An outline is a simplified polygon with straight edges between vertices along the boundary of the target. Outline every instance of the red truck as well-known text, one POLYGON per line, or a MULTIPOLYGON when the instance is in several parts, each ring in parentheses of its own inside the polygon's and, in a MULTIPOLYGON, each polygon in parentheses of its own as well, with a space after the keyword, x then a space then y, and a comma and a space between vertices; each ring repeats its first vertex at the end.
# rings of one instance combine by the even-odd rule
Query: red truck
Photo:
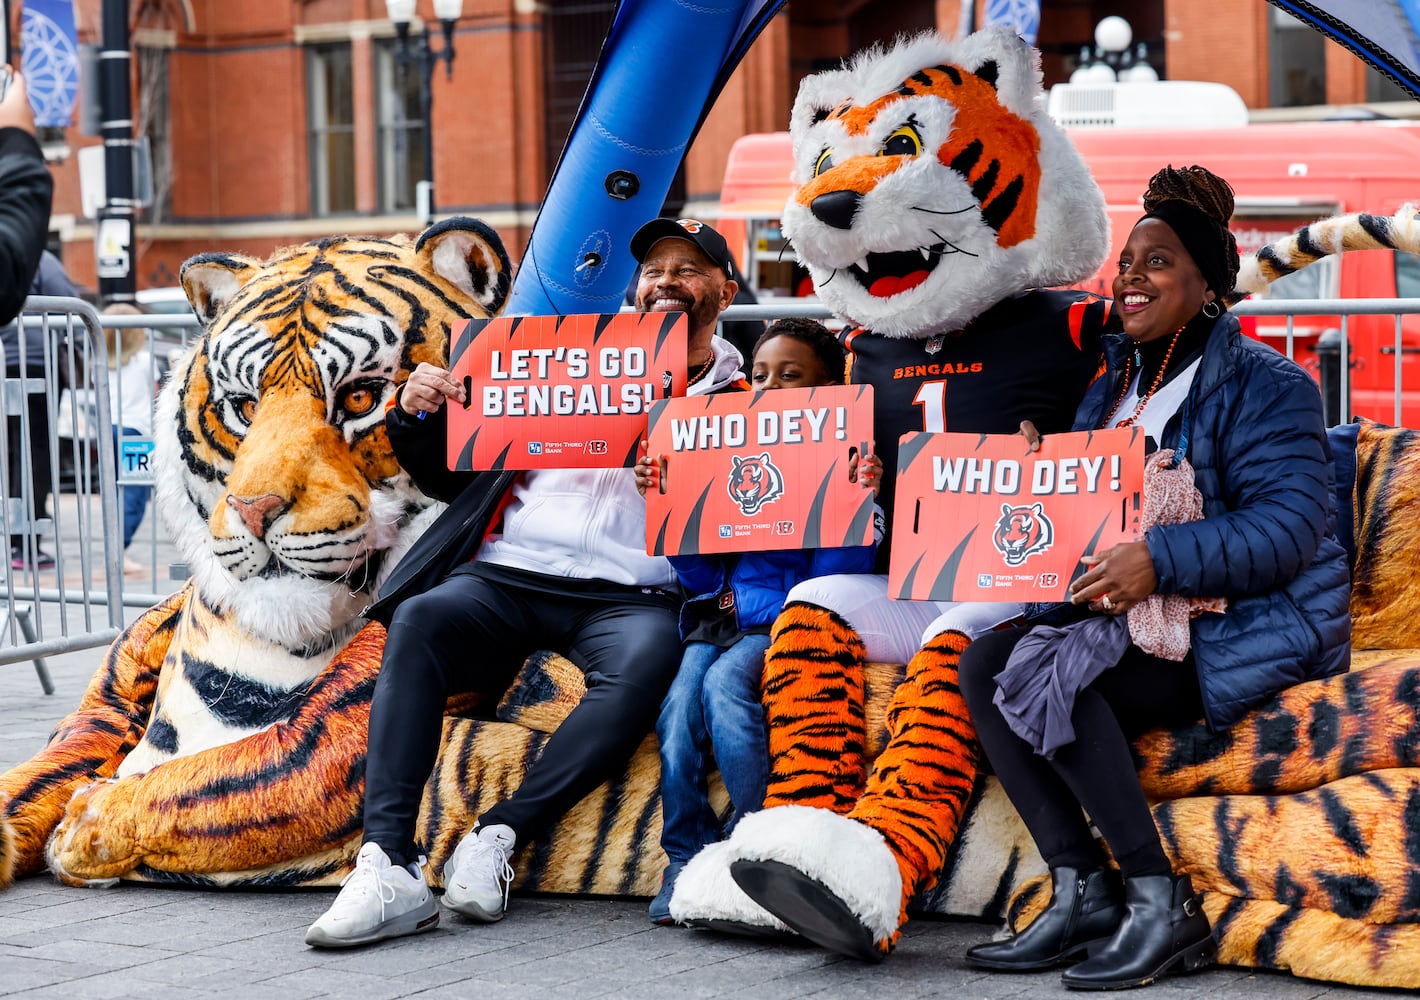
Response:
MULTIPOLYGON (((1420 122, 1378 121, 1257 124, 1226 128, 1082 128, 1069 131, 1107 197, 1116 252, 1141 212, 1140 198, 1150 175, 1163 165, 1202 164, 1230 181, 1238 197, 1233 229, 1244 254, 1322 217, 1360 211, 1389 216, 1407 202, 1420 201, 1420 122)), ((1296 306, 1292 332, 1293 355, 1329 385, 1331 420, 1361 414, 1388 423, 1396 422, 1397 357, 1400 371, 1401 424, 1420 427, 1420 316, 1350 315, 1345 320, 1347 374, 1339 379, 1341 317, 1334 315, 1306 315, 1306 299, 1420 298, 1420 257, 1386 251, 1362 251, 1319 262, 1272 285, 1266 297, 1296 306), (1344 402, 1337 393, 1343 382, 1347 391, 1344 402)), ((802 277, 779 238, 777 216, 790 190, 791 153, 787 133, 744 136, 730 152, 721 200, 722 222, 733 247, 739 237, 746 271, 761 293, 793 294, 802 277)), ((1286 319, 1261 316, 1250 331, 1286 351, 1286 319)), ((1113 253, 1094 280, 1084 283, 1108 294, 1114 263, 1113 253)))

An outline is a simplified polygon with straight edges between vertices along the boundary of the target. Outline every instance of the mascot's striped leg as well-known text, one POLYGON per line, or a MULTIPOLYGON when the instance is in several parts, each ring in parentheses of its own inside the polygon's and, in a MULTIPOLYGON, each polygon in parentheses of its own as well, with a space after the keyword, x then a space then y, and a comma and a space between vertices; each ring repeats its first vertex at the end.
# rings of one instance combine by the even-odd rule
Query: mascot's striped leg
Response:
POLYGON ((770 769, 765 808, 787 805, 809 806, 844 813, 852 808, 862 790, 866 774, 865 649, 859 636, 835 613, 805 604, 787 605, 775 623, 771 645, 766 654, 762 694, 769 737, 770 769))
POLYGON ((369 709, 385 635, 382 625, 367 624, 310 685, 294 717, 234 743, 165 762, 142 774, 93 785, 74 794, 45 854, 53 874, 71 884, 100 883, 135 872, 159 880, 180 872, 183 881, 217 884, 304 885, 335 882, 345 874, 361 833, 364 766, 369 709))
POLYGON ((143 614, 115 640, 81 700, 79 708, 59 722, 43 751, 0 776, 0 888, 9 885, 16 877, 35 872, 43 866, 45 845, 76 789, 112 775, 127 754, 137 745, 144 733, 158 685, 158 672, 188 592, 184 590, 143 614))
POLYGON ((958 683, 959 660, 969 640, 959 632, 947 632, 937 636, 913 657, 887 711, 890 742, 873 766, 865 792, 848 816, 880 832, 895 856, 902 878, 898 923, 905 922, 907 904, 920 891, 935 883, 966 812, 979 769, 980 749, 958 683))
POLYGON ((730 877, 730 865, 743 856, 738 851, 739 832, 754 816, 777 816, 789 808, 828 813, 847 813, 861 792, 866 772, 865 650, 861 639, 841 618, 827 610, 804 604, 789 604, 776 621, 765 663, 763 693, 769 736, 770 772, 764 811, 741 819, 731 840, 707 846, 682 870, 669 907, 674 920, 739 933, 781 933, 788 928, 744 894, 730 877))
POLYGON ((735 833, 742 859, 732 865, 732 875, 747 894, 798 932, 825 947, 868 961, 880 961, 896 944, 908 900, 937 877, 963 816, 977 776, 979 753, 957 682, 958 660, 968 641, 961 633, 947 632, 937 637, 913 657, 888 709, 889 744, 875 762, 861 798, 846 816, 791 806, 746 817, 735 833))

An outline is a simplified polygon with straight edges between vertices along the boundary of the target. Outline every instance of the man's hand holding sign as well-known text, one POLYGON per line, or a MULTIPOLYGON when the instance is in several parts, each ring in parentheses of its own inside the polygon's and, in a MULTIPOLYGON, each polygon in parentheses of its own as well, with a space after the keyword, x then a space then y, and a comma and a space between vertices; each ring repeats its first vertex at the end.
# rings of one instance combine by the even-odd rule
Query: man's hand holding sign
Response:
POLYGON ((632 465, 652 402, 685 392, 687 381, 687 326, 684 312, 651 314, 585 315, 558 317, 512 317, 471 321, 454 332, 450 376, 430 388, 463 404, 450 411, 448 453, 449 468, 457 470, 614 468, 632 465))
POLYGON ((907 434, 901 439, 889 590, 898 599, 977 601, 1028 600, 1073 600, 1115 614, 1154 590, 1147 548, 1137 540, 1142 494, 1144 434, 1137 428, 1052 435, 1044 440, 1025 427, 1025 444, 1021 435, 907 434))

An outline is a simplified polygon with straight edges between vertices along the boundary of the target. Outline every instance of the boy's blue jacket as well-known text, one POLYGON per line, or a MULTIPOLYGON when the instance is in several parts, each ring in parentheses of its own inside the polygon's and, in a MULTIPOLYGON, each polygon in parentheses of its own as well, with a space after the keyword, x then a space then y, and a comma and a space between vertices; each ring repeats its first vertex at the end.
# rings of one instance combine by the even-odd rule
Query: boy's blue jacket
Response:
POLYGON ((880 510, 875 507, 875 544, 867 546, 819 549, 766 551, 732 554, 673 556, 670 560, 688 596, 680 615, 680 631, 683 640, 699 621, 721 616, 720 596, 728 591, 733 597, 737 622, 741 631, 764 628, 772 624, 782 609, 787 593, 795 585, 810 578, 840 574, 867 574, 873 572, 877 540, 881 539, 883 521, 880 510))

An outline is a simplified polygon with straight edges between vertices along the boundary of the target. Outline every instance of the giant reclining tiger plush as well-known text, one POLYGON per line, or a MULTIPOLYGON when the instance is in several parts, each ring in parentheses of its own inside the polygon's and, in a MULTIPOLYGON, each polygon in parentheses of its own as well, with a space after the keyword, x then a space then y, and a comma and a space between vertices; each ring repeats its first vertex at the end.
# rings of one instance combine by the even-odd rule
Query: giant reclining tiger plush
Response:
POLYGON ((193 574, 183 590, 137 619, 108 651, 81 702, 38 755, 0 777, 0 885, 45 863, 66 881, 90 883, 126 876, 283 884, 336 880, 345 872, 359 830, 365 724, 383 636, 376 625, 355 631, 384 574, 438 511, 397 466, 385 435, 385 404, 420 361, 443 362, 452 323, 497 312, 508 293, 511 266, 499 237, 476 219, 450 219, 411 239, 334 238, 280 250, 266 262, 225 254, 200 255, 183 265, 182 282, 205 330, 162 390, 158 408, 158 511, 193 574))

